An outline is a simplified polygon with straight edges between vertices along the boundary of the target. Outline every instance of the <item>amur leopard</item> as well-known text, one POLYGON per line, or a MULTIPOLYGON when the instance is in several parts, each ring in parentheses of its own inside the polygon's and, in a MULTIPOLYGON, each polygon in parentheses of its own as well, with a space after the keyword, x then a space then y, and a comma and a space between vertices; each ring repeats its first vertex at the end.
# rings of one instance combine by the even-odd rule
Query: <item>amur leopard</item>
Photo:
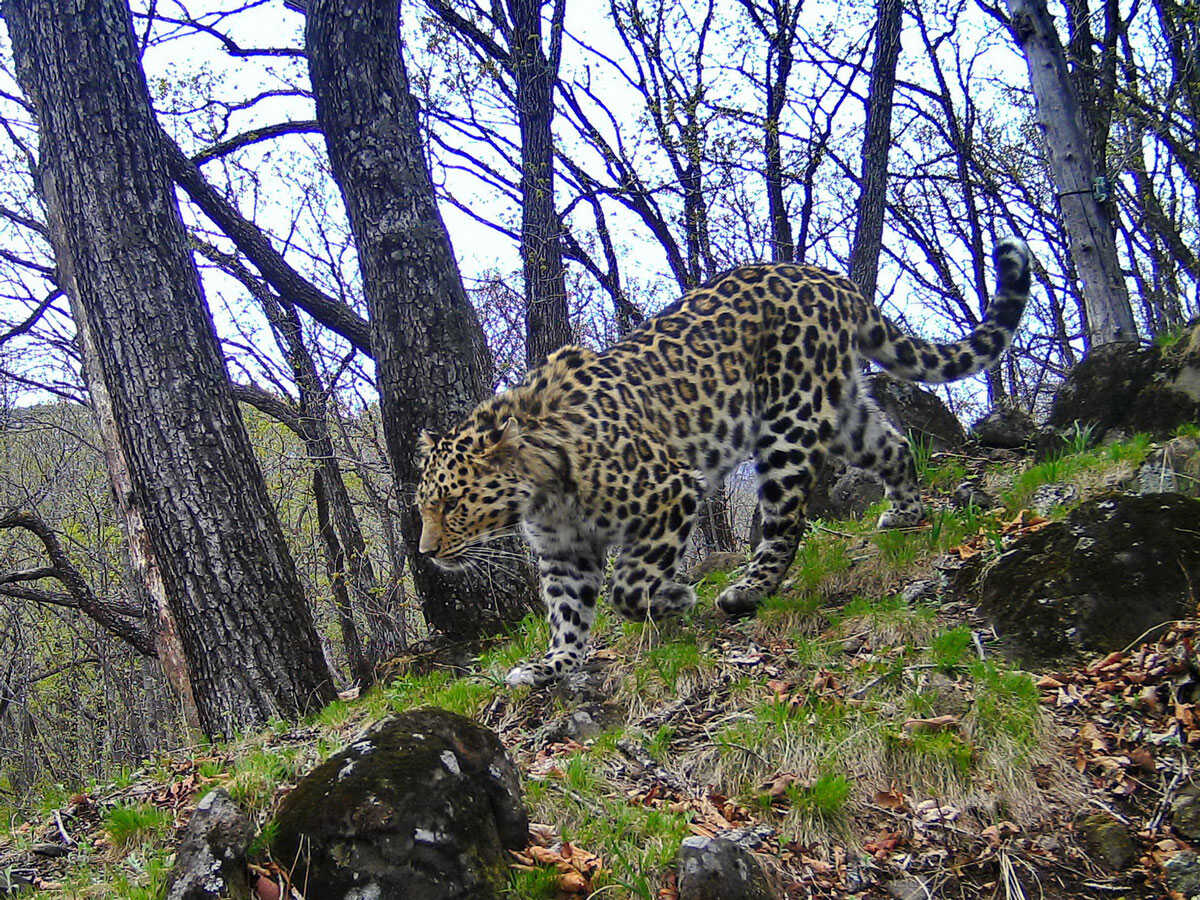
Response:
POLYGON ((618 548, 607 598, 624 617, 657 619, 682 612, 695 603, 694 589, 675 578, 701 500, 742 460, 754 458, 763 517, 762 537, 743 573, 716 599, 720 609, 732 616, 748 615, 782 581, 802 538, 807 497, 823 461, 832 454, 879 474, 891 507, 878 519, 880 528, 917 524, 923 514, 914 465, 905 439, 881 414, 862 385, 861 358, 865 356, 904 380, 942 383, 972 375, 995 363, 1009 344, 1026 304, 1030 286, 1030 255, 1024 241, 1009 237, 994 249, 998 287, 982 322, 962 341, 938 345, 904 334, 865 299, 849 279, 806 264, 765 264, 738 268, 694 289, 602 353, 571 345, 558 350, 514 388, 483 401, 461 424, 442 437, 422 436, 423 466, 417 497, 422 523, 419 551, 445 567, 466 567, 486 558, 486 541, 519 530, 536 552, 551 636, 548 653, 509 672, 509 684, 544 684, 576 668, 585 656, 609 548, 618 548))

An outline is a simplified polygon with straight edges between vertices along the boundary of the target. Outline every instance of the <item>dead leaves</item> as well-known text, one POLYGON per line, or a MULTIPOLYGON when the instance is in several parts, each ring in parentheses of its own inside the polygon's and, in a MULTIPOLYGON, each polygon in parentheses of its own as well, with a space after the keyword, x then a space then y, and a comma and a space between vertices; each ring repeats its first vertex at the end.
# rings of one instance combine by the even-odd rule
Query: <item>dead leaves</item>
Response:
POLYGON ((552 869, 556 874, 559 893, 564 896, 588 895, 592 890, 592 881, 602 869, 601 857, 580 848, 568 841, 559 841, 554 826, 538 823, 530 823, 530 844, 522 851, 510 851, 515 860, 510 866, 515 870, 534 871, 541 869, 552 869))
POLYGON ((964 561, 980 555, 995 545, 996 537, 1011 541, 1025 535, 1035 533, 1049 524, 1050 520, 1027 509, 1022 509, 1012 520, 1000 524, 998 535, 989 532, 984 528, 980 528, 978 533, 968 538, 961 544, 949 550, 948 553, 964 561))

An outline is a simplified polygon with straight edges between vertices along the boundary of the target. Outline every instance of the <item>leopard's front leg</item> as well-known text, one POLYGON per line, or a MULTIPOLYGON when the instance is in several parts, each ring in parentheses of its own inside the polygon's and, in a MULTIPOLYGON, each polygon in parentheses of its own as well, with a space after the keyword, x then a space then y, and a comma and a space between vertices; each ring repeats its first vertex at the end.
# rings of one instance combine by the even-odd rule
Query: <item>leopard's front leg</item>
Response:
POLYGON ((538 562, 542 597, 547 607, 551 635, 549 650, 540 660, 532 660, 513 668, 506 676, 506 682, 512 686, 524 684, 541 685, 562 677, 579 666, 585 656, 595 615, 596 602, 602 576, 600 559, 587 554, 563 554, 541 558, 538 562))

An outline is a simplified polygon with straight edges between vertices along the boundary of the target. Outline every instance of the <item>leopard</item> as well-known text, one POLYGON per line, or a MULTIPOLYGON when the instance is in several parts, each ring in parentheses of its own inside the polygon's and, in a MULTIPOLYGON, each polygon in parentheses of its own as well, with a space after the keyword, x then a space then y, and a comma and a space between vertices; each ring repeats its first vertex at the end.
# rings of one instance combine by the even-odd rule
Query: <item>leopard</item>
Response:
POLYGON ((505 678, 509 685, 543 685, 568 676, 586 660, 601 592, 618 613, 632 620, 658 620, 683 613, 696 603, 696 589, 677 574, 702 502, 738 464, 753 459, 761 517, 761 537, 744 567, 717 596, 716 607, 729 617, 750 616, 783 581, 806 531, 806 504, 822 464, 833 457, 875 472, 882 480, 888 505, 876 523, 880 529, 916 525, 924 514, 913 457, 905 436, 884 416, 865 388, 866 359, 905 381, 939 383, 963 379, 994 365, 1010 345, 1030 295, 1031 259, 1027 244, 1017 236, 997 241, 992 255, 997 286, 981 320, 965 338, 949 343, 930 342, 906 333, 865 297, 849 278, 818 266, 783 262, 746 265, 707 280, 600 352, 576 345, 562 346, 514 386, 485 400, 445 435, 422 433, 416 501, 421 521, 418 552, 446 569, 467 568, 486 562, 489 541, 521 534, 535 554, 550 636, 545 654, 514 666, 505 678))

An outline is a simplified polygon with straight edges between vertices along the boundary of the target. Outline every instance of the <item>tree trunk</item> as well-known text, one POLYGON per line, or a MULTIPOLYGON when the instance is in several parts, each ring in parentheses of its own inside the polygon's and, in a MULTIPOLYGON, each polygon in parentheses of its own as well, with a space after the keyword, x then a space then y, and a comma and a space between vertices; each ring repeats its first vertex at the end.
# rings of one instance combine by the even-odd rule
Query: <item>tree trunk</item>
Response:
POLYGON ((1117 255, 1115 236, 1108 214, 1096 195, 1097 173, 1079 102, 1066 67, 1064 50, 1043 0, 1007 0, 1011 16, 1011 30, 1026 59, 1032 88, 1037 104, 1037 117, 1044 134, 1049 164, 1058 196, 1061 221, 1067 235, 1071 253, 1081 284, 1090 346, 1138 339, 1131 305, 1117 255))
MULTIPOLYGON (((487 393, 490 360, 478 319, 465 294, 447 234, 437 206, 400 51, 398 0, 314 0, 308 13, 306 39, 312 85, 334 175, 342 191, 357 246, 365 293, 370 307, 371 343, 376 366, 387 451, 398 485, 413 486, 420 477, 416 445, 422 428, 445 429, 465 416, 487 393)), ((428 625, 456 638, 467 638, 502 627, 533 609, 536 599, 532 569, 521 565, 501 586, 488 579, 440 569, 416 552, 420 527, 417 509, 406 502, 400 525, 428 625)))
POLYGON ((541 0, 510 0, 511 32, 510 64, 516 87, 517 116, 521 137, 521 183, 522 205, 521 252, 523 264, 526 311, 526 361, 530 368, 540 364, 555 349, 571 341, 571 334, 557 212, 555 206, 552 123, 554 111, 553 92, 557 76, 557 53, 547 57, 542 46, 541 0))
POLYGON ((876 290, 886 199, 888 162, 891 139, 891 117, 903 11, 900 0, 879 0, 877 10, 876 45, 869 86, 857 217, 850 256, 849 275, 869 302, 873 302, 876 290))
POLYGON ((56 261, 78 293, 77 300, 94 341, 96 363, 111 401, 121 446, 188 663, 202 728, 213 737, 230 735, 278 716, 292 718, 334 698, 333 686, 301 587, 234 401, 162 155, 143 73, 138 65, 129 7, 121 0, 4 0, 3 11, 12 39, 19 80, 34 105, 40 125, 39 186, 45 200, 56 261))

